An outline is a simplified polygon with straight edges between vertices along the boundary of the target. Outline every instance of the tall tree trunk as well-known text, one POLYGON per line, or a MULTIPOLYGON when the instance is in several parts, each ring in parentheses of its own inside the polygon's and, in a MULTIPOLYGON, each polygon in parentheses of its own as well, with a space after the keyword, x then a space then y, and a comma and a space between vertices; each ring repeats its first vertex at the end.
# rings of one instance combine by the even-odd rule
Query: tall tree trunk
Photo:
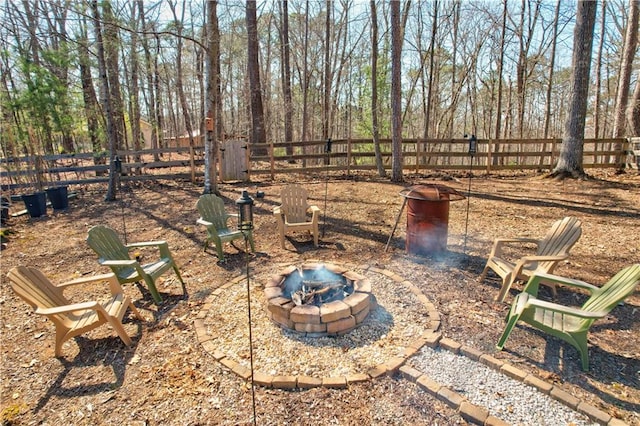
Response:
MULTIPOLYGON (((505 53, 504 49, 506 37, 506 27, 508 10, 507 5, 507 0, 503 0, 503 9, 500 42, 500 57, 498 61, 498 66, 497 77, 498 81, 497 96, 496 117, 495 138, 496 142, 494 144, 494 153, 500 153, 500 144, 497 142, 500 138, 502 129, 502 125, 501 121, 503 113, 502 109, 503 89, 503 65, 505 53)), ((494 154, 492 161, 492 165, 498 165, 499 161, 498 156, 494 154)))
POLYGON ((595 90, 594 113, 594 137, 597 138, 601 136, 600 125, 601 113, 600 109, 601 99, 601 86, 602 78, 601 74, 602 66, 602 57, 604 42, 606 31, 606 1, 602 1, 600 28, 600 38, 596 56, 595 90))
MULTIPOLYGON (((142 135, 140 123, 141 117, 139 95, 139 60, 137 51, 138 47, 138 19, 135 14, 138 8, 135 3, 131 3, 131 12, 132 26, 130 51, 131 73, 130 79, 131 119, 131 130, 133 146, 134 151, 138 152, 141 148, 143 144, 141 144, 142 135)), ((137 153, 134 157, 135 162, 141 162, 141 156, 137 153)), ((139 174, 139 169, 135 171, 139 174)))
POLYGON ((107 74, 107 67, 105 61, 105 55, 101 24, 102 20, 100 14, 97 0, 93 0, 91 4, 93 16, 96 44, 97 42, 97 54, 101 94, 103 106, 103 110, 106 120, 107 135, 110 155, 110 159, 109 176, 107 192, 105 199, 107 201, 112 201, 116 199, 116 193, 117 173, 114 159, 117 155, 118 139, 118 135, 115 126, 109 93, 109 80, 107 74))
MULTIPOLYGON (((551 48, 549 66, 548 83, 546 93, 545 106, 544 129, 543 137, 545 140, 542 145, 541 151, 544 153, 547 149, 547 144, 546 140, 549 136, 549 131, 551 119, 551 114, 552 94, 554 74, 557 39, 559 16, 561 0, 557 0, 553 24, 553 34, 551 44, 551 48)), ((544 164, 545 155, 544 154, 540 156, 539 165, 541 168, 544 164)))
POLYGON ((266 132, 264 122, 264 114, 260 80, 259 53, 258 35, 257 31, 256 0, 248 0, 246 4, 246 22, 248 37, 248 57, 247 70, 249 78, 250 102, 252 127, 251 132, 251 139, 252 153, 256 155, 267 155, 267 150, 265 146, 266 140, 266 132))
POLYGON ((589 78, 592 55, 593 38, 597 5, 597 1, 579 1, 577 5, 576 22, 574 32, 571 85, 571 96, 558 163, 550 175, 559 178, 572 177, 576 178, 585 176, 583 168, 583 151, 585 124, 590 82, 589 78))
POLYGON ((432 30, 431 35, 429 51, 429 74, 427 90, 427 97, 423 138, 428 139, 431 133, 431 112, 433 108, 434 84, 435 49, 435 43, 438 26, 438 0, 434 0, 433 5, 433 17, 431 26, 432 30))
MULTIPOLYGON (((309 123, 309 107, 308 105, 309 89, 310 80, 309 75, 308 52, 309 48, 309 1, 306 0, 305 5, 304 23, 303 62, 302 89, 303 104, 302 130, 301 132, 302 136, 302 141, 307 141, 309 137, 308 133, 309 123)), ((306 165, 306 158, 303 162, 303 165, 306 165)), ((304 151, 306 154, 306 146, 304 151)))
POLYGON ((330 62, 331 44, 331 28, 333 5, 332 0, 326 0, 326 9, 324 39, 324 70, 323 74, 324 78, 323 85, 324 89, 322 114, 323 118, 322 129, 322 138, 327 139, 330 135, 330 103, 332 79, 330 62))
POLYGON ((402 165, 403 161, 402 154, 402 103, 401 80, 401 56, 403 43, 400 14, 400 1, 392 1, 390 6, 391 14, 391 38, 392 42, 391 49, 392 60, 391 91, 392 129, 392 175, 391 180, 394 182, 403 182, 402 165))
POLYGON ((371 18, 372 25, 371 26, 372 54, 371 52, 371 103, 372 125, 372 130, 376 165, 379 177, 386 177, 386 172, 384 168, 380 146, 380 135, 378 119, 378 115, 380 107, 378 97, 378 67, 378 50, 379 46, 378 39, 378 26, 376 5, 375 0, 370 0, 371 18))
POLYGON ((206 3, 207 22, 206 33, 207 38, 206 43, 207 47, 206 64, 206 126, 205 151, 204 194, 217 193, 217 165, 218 142, 216 130, 219 118, 217 113, 219 100, 219 35, 217 11, 217 0, 211 0, 206 3))
POLYGON ((88 136, 91 142, 92 150, 94 154, 94 164, 105 164, 104 158, 97 155, 98 153, 107 149, 100 137, 100 110, 91 72, 91 61, 89 56, 86 20, 84 16, 79 26, 78 55, 78 59, 83 97, 84 109, 86 115, 88 136))
MULTIPOLYGON (((629 13, 622 55, 622 60, 618 85, 614 118, 613 137, 618 138, 624 136, 626 129, 625 115, 627 107, 630 90, 630 83, 633 64, 638 43, 638 29, 640 12, 639 9, 640 0, 629 0, 629 13)), ((616 168, 619 173, 623 172, 625 165, 625 156, 622 152, 622 143, 616 143, 616 168)))
POLYGON ((631 129, 631 136, 636 137, 640 137, 640 71, 636 78, 636 83, 634 91, 633 96, 628 106, 627 111, 627 117, 629 121, 631 129))
MULTIPOLYGON (((159 144, 160 148, 164 147, 165 143, 162 135, 164 134, 164 117, 162 113, 163 99, 160 83, 161 79, 160 75, 159 62, 161 47, 160 35, 156 32, 154 33, 155 43, 155 54, 153 60, 153 88, 155 95, 156 102, 154 106, 155 110, 154 114, 157 120, 157 124, 159 144)), ((160 155, 155 152, 154 157, 154 161, 159 161, 160 155)))
MULTIPOLYGON (((158 125, 158 120, 156 112, 156 100, 154 86, 154 70, 149 43, 152 36, 149 29, 146 24, 145 17, 144 3, 143 0, 136 0, 140 16, 141 26, 144 33, 141 42, 144 53, 144 60, 147 85, 147 89, 146 93, 148 117, 151 128, 151 148, 155 150, 160 146, 158 142, 160 131, 158 125)), ((154 154, 154 159, 158 162, 157 154, 154 154)))
POLYGON ((120 79, 119 65, 120 61, 118 52, 120 43, 119 39, 117 22, 112 9, 111 2, 108 0, 101 3, 104 11, 104 21, 103 40, 107 72, 107 76, 109 83, 109 92, 115 129, 117 133, 117 144, 116 149, 126 149, 128 148, 124 115, 124 111, 120 79))
POLYGON ((185 126, 189 141, 190 164, 191 172, 191 182, 195 184, 195 154, 194 150, 195 144, 193 132, 192 120, 186 96, 184 91, 182 58, 183 40, 182 35, 184 20, 184 14, 186 7, 186 2, 183 0, 182 7, 182 16, 178 19, 175 8, 175 4, 172 0, 168 2, 172 12, 176 26, 177 37, 176 58, 176 85, 177 89, 185 126))
POLYGON ((282 5, 281 16, 282 21, 281 36, 282 53, 283 57, 282 66, 283 91, 284 101, 284 121, 285 141, 288 145, 286 147, 286 152, 288 156, 293 156, 293 148, 290 144, 293 139, 293 106, 291 86, 291 74, 290 55, 289 32, 288 0, 282 0, 281 5, 282 5))

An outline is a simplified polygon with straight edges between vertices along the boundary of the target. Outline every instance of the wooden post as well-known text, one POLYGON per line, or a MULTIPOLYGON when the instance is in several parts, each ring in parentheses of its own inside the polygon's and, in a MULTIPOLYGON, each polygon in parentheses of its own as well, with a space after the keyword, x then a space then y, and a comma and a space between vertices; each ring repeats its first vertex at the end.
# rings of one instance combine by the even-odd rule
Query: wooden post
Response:
POLYGON ((271 178, 273 181, 275 172, 274 157, 274 146, 273 141, 270 141, 269 145, 270 147, 270 155, 269 153, 270 159, 270 170, 271 178))

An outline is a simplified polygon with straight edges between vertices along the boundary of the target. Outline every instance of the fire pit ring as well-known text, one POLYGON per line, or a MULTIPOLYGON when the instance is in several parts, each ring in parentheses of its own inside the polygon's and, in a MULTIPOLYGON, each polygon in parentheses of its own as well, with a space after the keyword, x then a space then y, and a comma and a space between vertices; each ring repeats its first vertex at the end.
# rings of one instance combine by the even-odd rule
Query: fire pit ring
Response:
POLYGON ((366 277, 337 265, 325 263, 309 263, 299 266, 290 266, 272 277, 265 287, 264 291, 266 302, 267 315, 271 321, 281 327, 310 336, 336 336, 350 332, 364 321, 373 307, 374 298, 371 292, 371 283, 366 277))

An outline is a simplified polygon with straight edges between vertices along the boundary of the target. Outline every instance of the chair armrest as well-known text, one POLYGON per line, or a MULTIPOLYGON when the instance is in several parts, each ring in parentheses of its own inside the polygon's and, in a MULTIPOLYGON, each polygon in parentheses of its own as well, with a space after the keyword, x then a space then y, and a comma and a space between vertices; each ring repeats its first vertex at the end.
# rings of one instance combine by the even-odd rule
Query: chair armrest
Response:
POLYGON ((196 220, 197 224, 203 225, 207 227, 214 225, 210 222, 205 220, 206 219, 200 218, 196 220))
POLYGON ((90 276, 82 277, 72 280, 55 285, 60 288, 63 288, 75 285, 103 281, 107 281, 111 279, 117 279, 114 273, 108 273, 102 274, 90 276))
POLYGON ((35 311, 36 314, 45 315, 52 315, 66 313, 75 311, 86 310, 96 310, 101 308, 101 305, 96 301, 91 301, 89 302, 84 302, 50 308, 37 308, 35 311))
POLYGON ((99 263, 102 265, 107 266, 135 266, 138 262, 135 260, 109 260, 99 259, 99 263))
POLYGON ((112 273, 106 273, 108 274, 103 274, 85 277, 83 277, 59 284, 56 286, 64 290, 64 289, 71 286, 81 284, 95 283, 97 282, 108 281, 110 289, 112 295, 123 293, 123 290, 118 280, 116 275, 112 273))
POLYGON ((581 288, 586 290, 590 293, 598 289, 598 287, 580 280, 565 277, 547 273, 537 273, 532 276, 524 287, 523 291, 533 295, 537 294, 540 281, 553 282, 567 286, 581 288))
POLYGON ((523 256, 520 260, 525 263, 530 263, 544 261, 561 261, 566 259, 570 256, 567 254, 562 255, 539 255, 523 256))
POLYGON ((320 208, 314 205, 312 205, 308 207, 307 211, 310 211, 313 215, 313 213, 320 212, 320 208))
POLYGON ((167 241, 159 240, 157 241, 140 242, 127 244, 125 247, 130 248, 146 247, 150 247, 168 245, 167 241))
POLYGON ((273 210, 273 214, 276 216, 280 216, 284 214, 283 210, 282 210, 281 206, 275 206, 273 210))
POLYGON ((527 305, 529 306, 542 308, 547 310, 586 319, 596 319, 604 317, 609 312, 605 311, 586 311, 582 309, 568 306, 561 305, 551 302, 541 300, 536 298, 530 297, 527 301, 527 305))
POLYGON ((530 238, 522 237, 518 237, 514 238, 495 238, 490 255, 490 257, 499 257, 502 251, 502 247, 508 244, 516 243, 523 244, 535 244, 536 246, 540 243, 539 239, 530 238))

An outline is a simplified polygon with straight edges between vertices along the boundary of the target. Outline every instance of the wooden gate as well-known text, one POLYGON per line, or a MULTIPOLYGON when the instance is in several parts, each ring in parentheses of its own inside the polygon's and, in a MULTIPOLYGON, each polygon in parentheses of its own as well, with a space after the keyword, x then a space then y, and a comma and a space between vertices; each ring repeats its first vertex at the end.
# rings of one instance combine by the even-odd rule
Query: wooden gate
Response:
POLYGON ((247 142, 242 140, 228 140, 221 143, 220 148, 220 177, 221 181, 248 181, 248 155, 247 142))

